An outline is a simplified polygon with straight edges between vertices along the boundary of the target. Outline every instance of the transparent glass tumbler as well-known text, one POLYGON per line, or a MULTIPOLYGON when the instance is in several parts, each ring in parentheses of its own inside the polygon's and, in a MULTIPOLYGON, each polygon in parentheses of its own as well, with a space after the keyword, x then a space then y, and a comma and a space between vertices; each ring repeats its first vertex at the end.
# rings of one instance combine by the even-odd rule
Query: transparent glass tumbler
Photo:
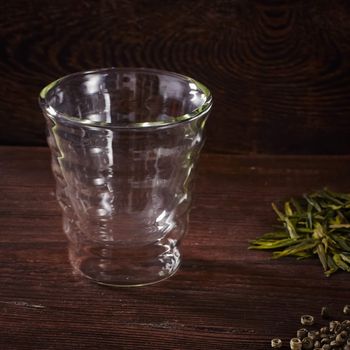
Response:
POLYGON ((149 69, 109 68, 94 71, 77 73, 59 79, 45 87, 40 94, 40 104, 46 118, 48 129, 48 142, 52 155, 52 167, 57 186, 57 199, 63 211, 63 229, 69 240, 69 255, 72 266, 83 275, 101 284, 117 286, 134 286, 150 284, 167 278, 176 272, 181 261, 180 242, 187 228, 191 197, 191 186, 194 170, 203 142, 204 127, 212 102, 209 90, 198 82, 188 77, 173 73, 149 69))

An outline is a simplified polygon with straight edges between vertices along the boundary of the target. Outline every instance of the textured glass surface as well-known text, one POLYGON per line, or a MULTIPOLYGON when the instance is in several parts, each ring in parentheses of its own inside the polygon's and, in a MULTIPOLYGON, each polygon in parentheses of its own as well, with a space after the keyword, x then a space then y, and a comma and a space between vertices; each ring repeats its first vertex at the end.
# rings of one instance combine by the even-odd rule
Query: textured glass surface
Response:
POLYGON ((40 101, 48 124, 48 142, 52 152, 52 168, 57 182, 57 197, 63 212, 63 229, 69 240, 69 255, 73 267, 82 274, 100 283, 123 286, 153 283, 168 277, 176 271, 181 261, 179 246, 182 237, 186 231, 191 200, 191 186, 194 168, 203 143, 203 131, 206 119, 211 106, 211 96, 204 86, 189 78, 172 73, 143 69, 105 69, 92 72, 74 74, 63 78, 51 84, 42 91, 40 101))

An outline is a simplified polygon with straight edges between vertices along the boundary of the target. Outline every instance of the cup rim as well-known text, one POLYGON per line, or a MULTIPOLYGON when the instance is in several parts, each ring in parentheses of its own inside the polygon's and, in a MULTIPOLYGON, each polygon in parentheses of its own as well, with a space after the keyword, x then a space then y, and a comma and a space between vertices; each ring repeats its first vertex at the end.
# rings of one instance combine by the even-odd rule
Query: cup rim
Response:
POLYGON ((54 121, 60 121, 82 126, 86 126, 110 129, 142 129, 171 127, 181 123, 191 121, 200 117, 209 112, 212 106, 212 96, 209 89, 204 85, 196 80, 185 75, 169 71, 150 68, 116 67, 111 67, 73 73, 62 77, 48 84, 40 91, 39 98, 39 105, 47 116, 54 121), (164 75, 176 77, 194 84, 204 94, 205 98, 204 103, 192 111, 178 116, 173 116, 173 120, 169 121, 136 122, 134 122, 124 125, 118 125, 110 123, 87 120, 83 120, 77 117, 63 113, 54 108, 47 100, 47 94, 62 82, 77 76, 82 76, 92 74, 99 74, 110 71, 125 72, 139 72, 163 74, 164 75))

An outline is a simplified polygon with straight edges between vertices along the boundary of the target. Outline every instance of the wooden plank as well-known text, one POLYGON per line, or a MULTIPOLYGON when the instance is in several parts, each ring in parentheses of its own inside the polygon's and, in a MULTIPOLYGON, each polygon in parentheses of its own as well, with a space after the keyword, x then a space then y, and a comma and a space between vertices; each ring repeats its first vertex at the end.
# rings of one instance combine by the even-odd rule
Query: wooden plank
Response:
POLYGON ((349 191, 350 156, 344 156, 282 156, 257 156, 203 155, 199 169, 189 231, 183 242, 184 262, 179 272, 167 281, 149 287, 120 289, 102 287, 73 275, 67 256, 65 238, 61 232, 60 211, 52 193, 54 184, 49 167, 49 154, 45 148, 22 148, 0 147, 0 285, 0 347, 5 350, 20 349, 105 349, 196 349, 236 349, 261 350, 269 348, 269 339, 279 336, 285 339, 292 337, 299 326, 300 314, 313 314, 320 320, 319 313, 322 306, 330 306, 333 315, 340 316, 343 305, 349 303, 350 274, 338 273, 330 278, 324 277, 319 264, 316 260, 297 261, 293 259, 269 260, 267 253, 246 250, 249 240, 270 229, 274 222, 274 216, 269 203, 325 186, 344 191, 349 191))

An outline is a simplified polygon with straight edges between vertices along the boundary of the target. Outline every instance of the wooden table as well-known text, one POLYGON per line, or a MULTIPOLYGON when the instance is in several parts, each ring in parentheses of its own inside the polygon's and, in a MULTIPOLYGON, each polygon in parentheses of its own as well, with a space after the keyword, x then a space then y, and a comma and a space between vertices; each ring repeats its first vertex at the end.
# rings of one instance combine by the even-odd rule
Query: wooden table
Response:
POLYGON ((183 243, 183 264, 179 272, 167 281, 149 287, 118 289, 102 287, 73 275, 67 258, 65 238, 61 231, 60 211, 54 196, 54 183, 49 166, 49 151, 44 148, 0 147, 0 350, 53 349, 163 349, 236 349, 269 349, 270 338, 278 336, 288 340, 299 326, 299 315, 306 313, 318 316, 322 306, 329 306, 334 315, 341 315, 342 306, 350 301, 350 274, 338 273, 330 278, 324 277, 317 260, 296 261, 288 258, 270 261, 267 253, 247 250, 248 241, 271 228, 275 219, 269 203, 325 186, 349 192, 350 156, 238 156, 214 154, 202 154, 189 232, 183 243))

